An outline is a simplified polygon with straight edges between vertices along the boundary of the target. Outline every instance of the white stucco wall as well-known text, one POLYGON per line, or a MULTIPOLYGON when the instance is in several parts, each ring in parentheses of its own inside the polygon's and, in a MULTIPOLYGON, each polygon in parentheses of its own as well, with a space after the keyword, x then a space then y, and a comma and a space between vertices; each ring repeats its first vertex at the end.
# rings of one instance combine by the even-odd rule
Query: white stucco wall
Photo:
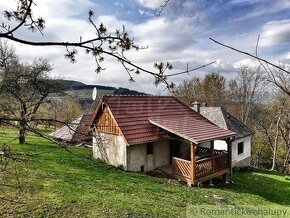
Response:
POLYGON ((232 143, 232 165, 235 166, 243 166, 250 165, 251 149, 251 136, 246 136, 248 137, 240 138, 238 139, 233 142, 232 143), (238 143, 240 142, 244 142, 244 152, 238 155, 238 143))
POLYGON ((127 170, 130 171, 141 171, 141 166, 144 166, 144 170, 148 170, 145 167, 147 161, 146 160, 146 144, 140 144, 136 145, 131 145, 127 147, 127 170))
POLYGON ((127 147, 127 170, 130 171, 141 171, 141 166, 144 166, 144 171, 149 171, 161 166, 169 164, 169 154, 170 150, 169 141, 162 141, 158 142, 154 142, 153 145, 153 154, 151 154, 147 155, 147 144, 143 144, 131 145, 127 147))
POLYGON ((227 143, 223 140, 215 140, 214 143, 214 149, 219 150, 227 150, 227 143))
POLYGON ((149 171, 154 169, 160 166, 166 165, 170 163, 170 146, 169 141, 161 141, 153 143, 153 154, 147 155, 147 144, 140 144, 127 146, 126 142, 122 136, 103 133, 99 133, 103 140, 103 151, 105 151, 106 155, 102 155, 101 148, 97 144, 98 139, 93 136, 93 157, 101 159, 115 166, 123 166, 124 170, 133 171, 141 171, 141 166, 144 166, 144 171, 149 171), (106 161, 106 157, 108 158, 106 161))
POLYGON ((98 146, 96 142, 98 141, 94 136, 93 139, 93 156, 94 158, 98 158, 106 161, 110 164, 114 165, 115 166, 122 166, 125 170, 127 169, 127 165, 126 148, 127 146, 125 141, 123 137, 118 135, 108 134, 104 133, 100 133, 101 138, 102 136, 103 144, 103 151, 107 152, 105 156, 101 154, 105 152, 100 152, 100 147, 98 146), (106 155, 107 156, 108 160, 104 160, 106 155))
MULTIPOLYGON (((250 164, 251 150, 251 136, 245 136, 247 137, 239 138, 232 142, 232 165, 235 166, 246 166, 250 164), (239 142, 244 142, 244 152, 240 154, 238 154, 238 143, 241 143, 239 142)), ((221 140, 218 140, 214 141, 214 148, 218 150, 227 150, 227 144, 225 141, 221 140)))
POLYGON ((158 167, 169 164, 170 162, 170 145, 169 141, 160 141, 162 142, 158 142, 154 143, 155 149, 155 160, 156 158, 155 164, 155 168, 158 167))

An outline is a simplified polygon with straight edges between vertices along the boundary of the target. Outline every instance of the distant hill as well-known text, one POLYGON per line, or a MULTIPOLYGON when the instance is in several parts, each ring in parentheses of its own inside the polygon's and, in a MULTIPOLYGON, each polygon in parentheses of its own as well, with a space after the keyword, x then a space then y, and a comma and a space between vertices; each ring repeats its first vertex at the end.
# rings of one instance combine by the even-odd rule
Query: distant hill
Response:
POLYGON ((120 87, 118 88, 109 86, 97 85, 88 85, 81 82, 76 81, 72 80, 61 80, 61 81, 66 88, 66 92, 77 102, 81 105, 83 112, 87 112, 93 107, 93 103, 99 101, 97 100, 103 96, 101 95, 115 95, 113 94, 120 95, 144 95, 145 93, 138 92, 138 91, 120 87), (92 96, 92 92, 94 88, 95 86, 97 89, 97 99, 93 102, 92 96))
POLYGON ((76 90, 93 89, 95 87, 99 90, 115 90, 113 91, 117 90, 117 88, 108 86, 96 85, 88 85, 81 82, 76 81, 72 80, 62 80, 61 82, 63 83, 66 88, 67 86, 67 90, 76 90))

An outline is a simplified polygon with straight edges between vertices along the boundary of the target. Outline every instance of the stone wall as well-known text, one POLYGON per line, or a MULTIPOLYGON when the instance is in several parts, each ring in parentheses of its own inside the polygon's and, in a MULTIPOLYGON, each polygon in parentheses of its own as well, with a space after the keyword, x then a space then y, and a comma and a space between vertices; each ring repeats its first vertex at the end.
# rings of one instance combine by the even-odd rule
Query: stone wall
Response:
POLYGON ((93 157, 101 159, 113 165, 118 167, 121 166, 126 170, 127 166, 126 147, 127 148, 126 142, 122 136, 104 133, 100 133, 100 136, 102 140, 102 143, 100 143, 100 139, 98 136, 97 140, 94 136, 93 139, 93 157))
POLYGON ((153 142, 153 154, 151 154, 147 155, 147 144, 143 144, 131 145, 127 147, 127 170, 130 171, 141 171, 141 167, 145 171, 149 171, 161 166, 169 164, 169 151, 170 147, 169 145, 169 141, 161 141, 157 142, 153 142))

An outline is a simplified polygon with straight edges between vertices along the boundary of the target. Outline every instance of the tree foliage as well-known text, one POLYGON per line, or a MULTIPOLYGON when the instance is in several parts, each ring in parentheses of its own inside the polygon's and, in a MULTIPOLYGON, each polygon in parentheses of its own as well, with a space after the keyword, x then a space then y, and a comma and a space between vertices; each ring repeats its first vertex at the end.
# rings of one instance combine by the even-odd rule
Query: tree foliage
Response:
POLYGON ((195 77, 188 81, 184 80, 180 85, 176 87, 173 94, 186 104, 189 105, 196 101, 204 103, 207 103, 208 106, 221 106, 225 98, 226 90, 226 80, 221 74, 212 72, 208 74, 202 79, 195 77))
POLYGON ((49 102, 45 104, 41 105, 38 111, 35 116, 39 121, 35 123, 42 124, 43 124, 47 127, 52 127, 57 128, 63 125, 69 124, 83 113, 80 105, 72 98, 68 98, 70 97, 67 95, 63 95, 65 96, 61 96, 52 98, 51 97, 49 102))

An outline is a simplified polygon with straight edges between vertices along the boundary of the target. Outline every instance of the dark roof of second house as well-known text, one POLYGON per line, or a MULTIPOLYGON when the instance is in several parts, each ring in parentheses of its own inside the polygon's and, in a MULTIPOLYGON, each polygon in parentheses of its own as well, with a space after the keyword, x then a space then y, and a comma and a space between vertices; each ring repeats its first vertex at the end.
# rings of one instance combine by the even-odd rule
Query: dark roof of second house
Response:
POLYGON ((87 140, 91 140, 91 136, 88 130, 90 127, 90 122, 92 115, 84 115, 79 117, 75 120, 69 124, 63 126, 57 129, 49 135, 56 139, 63 140, 63 141, 75 143, 80 142, 87 140))
POLYGON ((92 116, 92 114, 85 114, 87 115, 83 115, 76 130, 74 136, 73 134, 72 142, 79 142, 87 140, 91 140, 91 136, 92 137, 89 131, 90 127, 90 123, 92 116))
POLYGON ((240 138, 254 134, 254 131, 246 125, 233 116, 224 109, 225 108, 219 107, 200 107, 200 111, 201 115, 202 115, 217 125, 221 127, 232 131, 237 133, 237 134, 236 138, 240 138))
MULTIPOLYGON (((174 97, 170 96, 153 96, 144 95, 140 96, 103 96, 100 103, 108 106, 119 127, 128 143, 129 144, 137 144, 160 140, 168 137, 166 133, 170 133, 186 139, 195 143, 199 143, 216 139, 220 139, 230 137, 235 135, 235 133, 229 130, 219 127, 190 108, 182 103, 174 97)), ((103 107, 98 107, 97 111, 103 107)))

